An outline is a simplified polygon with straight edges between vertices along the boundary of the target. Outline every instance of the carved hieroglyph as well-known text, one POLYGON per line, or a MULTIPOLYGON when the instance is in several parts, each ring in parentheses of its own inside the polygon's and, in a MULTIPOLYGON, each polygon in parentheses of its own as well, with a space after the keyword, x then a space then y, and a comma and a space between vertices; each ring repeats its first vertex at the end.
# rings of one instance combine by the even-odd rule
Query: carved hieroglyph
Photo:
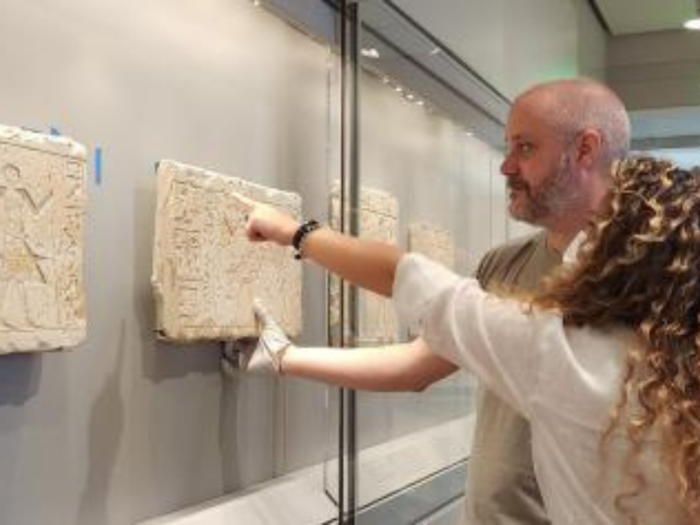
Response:
POLYGON ((157 304, 158 330, 161 336, 174 341, 221 340, 257 335, 252 307, 253 299, 259 297, 287 334, 294 336, 301 332, 301 264, 294 260, 292 250, 269 243, 251 243, 246 239, 244 230, 246 209, 235 197, 241 195, 270 204, 296 217, 300 215, 301 199, 297 194, 271 189, 239 179, 168 160, 159 162, 157 173, 158 195, 152 281, 157 304))
MULTIPOLYGON (((385 191, 365 187, 360 190, 359 236, 364 239, 376 240, 393 244, 397 244, 398 234, 398 200, 385 191)), ((397 340, 398 325, 391 301, 376 294, 359 290, 357 294, 358 308, 358 331, 356 340, 357 344, 372 344, 393 342, 397 340)), ((331 282, 331 296, 330 315, 332 329, 337 332, 340 321, 339 309, 340 303, 340 290, 339 281, 332 277, 331 282)), ((331 220, 334 228, 338 228, 340 223, 340 193, 338 184, 335 184, 331 194, 331 220)), ((347 299, 348 295, 346 287, 346 312, 348 306, 347 299)))
POLYGON ((86 199, 86 148, 65 137, 50 136, 0 125, 0 353, 49 350, 79 344, 86 336, 86 317, 83 284, 83 240, 86 199))
POLYGON ((408 226, 408 247, 410 251, 420 253, 454 271, 456 260, 456 254, 454 240, 451 232, 433 224, 425 222, 417 222, 408 226))

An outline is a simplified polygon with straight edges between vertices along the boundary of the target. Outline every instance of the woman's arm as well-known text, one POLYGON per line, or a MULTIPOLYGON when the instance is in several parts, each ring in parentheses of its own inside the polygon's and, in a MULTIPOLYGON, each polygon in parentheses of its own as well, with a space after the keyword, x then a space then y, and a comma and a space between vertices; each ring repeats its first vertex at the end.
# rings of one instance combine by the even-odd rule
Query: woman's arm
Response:
POLYGON ((333 348, 304 348, 293 345, 263 306, 256 302, 254 308, 261 330, 259 339, 251 346, 241 345, 236 351, 225 356, 224 370, 230 370, 231 366, 240 370, 271 375, 281 374, 320 381, 347 388, 377 391, 419 391, 456 370, 455 365, 433 354, 421 338, 409 343, 379 347, 347 349, 333 348))
POLYGON ((290 346, 285 354, 282 367, 283 373, 287 375, 320 381, 351 389, 378 391, 422 391, 433 383, 455 371, 457 367, 451 363, 433 354, 422 339, 417 339, 409 343, 373 348, 340 349, 334 348, 305 348, 290 346))
MULTIPOLYGON (((308 234, 303 244, 303 255, 331 272, 363 288, 388 297, 391 296, 396 268, 402 252, 398 247, 381 242, 364 240, 336 232, 325 226, 308 234)), ((269 206, 239 195, 238 200, 247 210, 246 232, 249 239, 254 242, 270 241, 285 246, 291 245, 293 237, 300 225, 297 220, 269 206)))

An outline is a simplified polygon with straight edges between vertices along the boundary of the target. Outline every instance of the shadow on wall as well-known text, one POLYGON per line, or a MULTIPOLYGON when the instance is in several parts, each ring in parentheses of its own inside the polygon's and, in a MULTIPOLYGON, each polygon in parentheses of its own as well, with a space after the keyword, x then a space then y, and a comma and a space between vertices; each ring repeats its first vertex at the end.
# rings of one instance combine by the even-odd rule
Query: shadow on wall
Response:
POLYGON ((133 305, 138 326, 138 331, 142 349, 143 369, 147 378, 157 382, 172 378, 183 377, 191 373, 218 374, 220 351, 217 343, 203 343, 196 345, 177 345, 157 340, 156 331, 155 302, 150 281, 152 269, 152 249, 143 250, 144 246, 153 247, 156 199, 156 177, 150 177, 145 185, 139 184, 134 193, 135 210, 134 233, 134 281, 133 305))
POLYGON ((23 404, 37 393, 42 367, 42 358, 40 354, 12 354, 10 355, 0 356, 0 406, 10 405, 19 406, 23 404))
POLYGON ((275 436, 279 437, 275 427, 278 416, 276 410, 281 381, 266 377, 237 375, 233 377, 222 377, 222 397, 220 405, 220 426, 219 433, 224 492, 230 493, 269 479, 275 476, 275 436))
POLYGON ((11 354, 9 355, 0 356, 2 366, 0 366, 0 406, 8 405, 19 406, 23 404, 37 393, 39 386, 39 379, 41 376, 41 371, 42 363, 41 354, 11 354))
POLYGON ((104 384, 92 407, 89 421, 88 471, 80 498, 79 510, 75 521, 76 525, 90 525, 109 522, 109 509, 107 504, 110 500, 110 486, 121 439, 124 431, 125 403, 120 386, 120 382, 126 349, 126 321, 122 320, 117 341, 116 358, 115 364, 104 384))

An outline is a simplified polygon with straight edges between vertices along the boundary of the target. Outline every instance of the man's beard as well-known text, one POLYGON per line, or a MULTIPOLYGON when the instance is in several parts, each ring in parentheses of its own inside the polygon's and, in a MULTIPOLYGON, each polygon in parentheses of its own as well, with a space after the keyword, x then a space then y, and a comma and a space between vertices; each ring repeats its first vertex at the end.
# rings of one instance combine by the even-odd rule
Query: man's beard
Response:
POLYGON ((537 189, 533 190, 531 185, 519 176, 509 177, 507 185, 509 190, 516 190, 524 194, 524 202, 521 207, 511 210, 511 215, 514 219, 535 225, 544 225, 554 219, 560 217, 569 210, 578 205, 580 198, 580 191, 576 182, 571 157, 565 152, 560 158, 559 165, 540 185, 537 189))

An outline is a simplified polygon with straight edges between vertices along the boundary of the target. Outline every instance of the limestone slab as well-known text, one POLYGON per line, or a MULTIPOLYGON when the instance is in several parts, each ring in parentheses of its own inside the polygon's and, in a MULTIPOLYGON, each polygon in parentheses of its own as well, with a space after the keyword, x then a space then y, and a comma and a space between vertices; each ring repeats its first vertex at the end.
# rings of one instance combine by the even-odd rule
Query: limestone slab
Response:
MULTIPOLYGON (((376 240, 396 245, 398 238, 398 219, 399 207, 397 199, 386 191, 368 187, 362 187, 360 192, 359 207, 359 236, 364 239, 376 240)), ((397 341, 398 323, 391 301, 377 294, 361 290, 357 292, 358 310, 358 327, 356 340, 358 344, 377 344, 397 341)), ((331 301, 330 316, 332 329, 337 332, 340 324, 340 288, 338 279, 331 278, 331 301)), ((335 184, 331 193, 331 221, 334 228, 339 229, 341 216, 339 184, 335 184)), ((346 293, 346 312, 348 306, 346 293)))
POLYGON ((246 209, 236 197, 241 195, 270 204, 296 217, 300 217, 301 199, 297 194, 269 188, 240 179, 170 160, 162 160, 157 167, 157 204, 152 283, 156 300, 158 332, 164 338, 180 342, 203 340, 226 340, 257 335, 252 307, 254 298, 260 298, 288 335, 300 335, 302 325, 301 302, 302 271, 291 250, 269 243, 252 243, 247 240, 244 230, 246 209))
POLYGON ((84 340, 86 333, 86 318, 83 273, 84 223, 86 203, 86 148, 69 138, 41 134, 14 127, 0 126, 0 353, 42 351, 77 345, 84 340))
POLYGON ((409 225, 408 230, 408 247, 410 251, 420 253, 426 256, 448 268, 454 271, 456 260, 456 253, 454 239, 451 232, 437 225, 427 222, 417 222, 409 225))

